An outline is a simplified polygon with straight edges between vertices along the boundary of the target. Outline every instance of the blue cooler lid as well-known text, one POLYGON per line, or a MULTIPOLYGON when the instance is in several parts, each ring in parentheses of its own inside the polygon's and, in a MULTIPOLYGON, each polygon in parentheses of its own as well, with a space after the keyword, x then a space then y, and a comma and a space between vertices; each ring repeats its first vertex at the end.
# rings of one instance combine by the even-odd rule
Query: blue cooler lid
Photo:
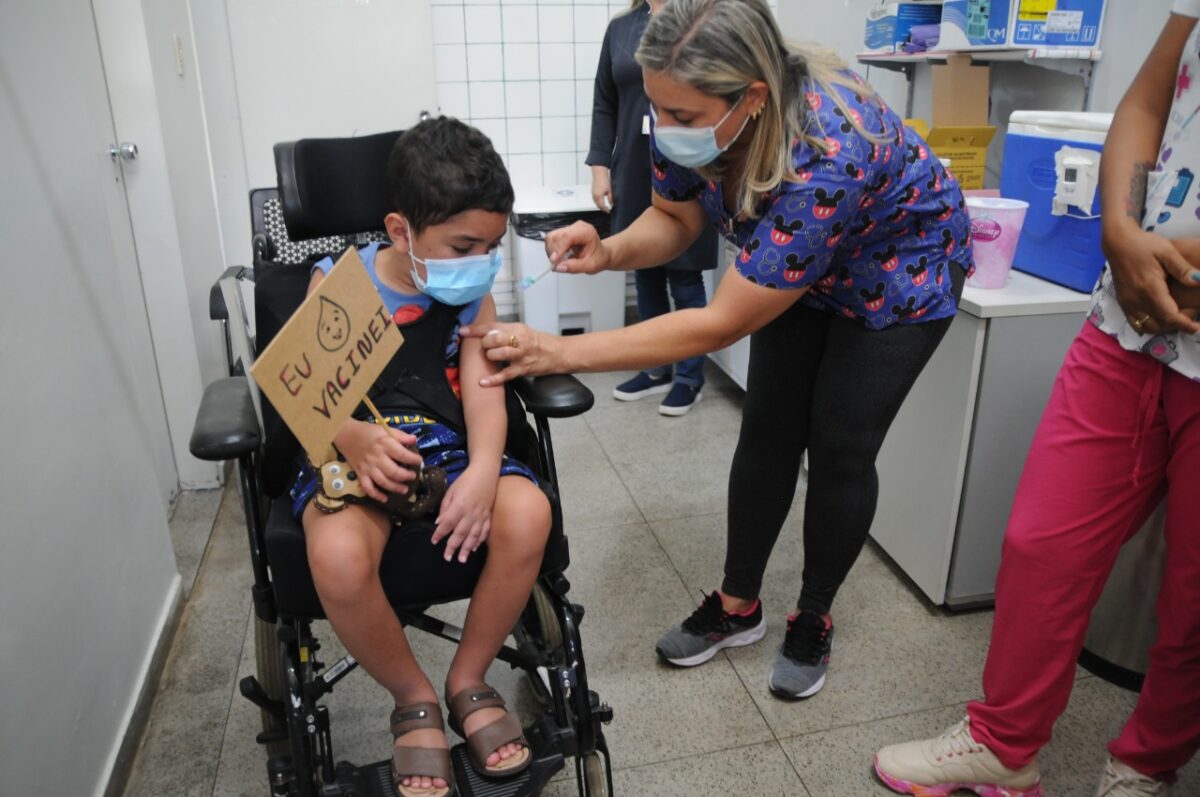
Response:
POLYGON ((1031 111, 1014 111, 1011 116, 1007 134, 1028 136, 1049 139, 1102 145, 1105 141, 1114 116, 1110 113, 1080 112, 1031 111))

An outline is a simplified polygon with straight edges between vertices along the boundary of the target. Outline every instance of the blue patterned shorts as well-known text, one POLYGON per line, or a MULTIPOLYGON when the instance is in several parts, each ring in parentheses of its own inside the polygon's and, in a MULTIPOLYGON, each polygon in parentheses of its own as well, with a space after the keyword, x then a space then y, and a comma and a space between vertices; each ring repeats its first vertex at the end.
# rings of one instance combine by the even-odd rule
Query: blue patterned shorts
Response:
MULTIPOLYGON (((465 435, 434 419, 423 415, 392 415, 384 417, 389 426, 415 436, 417 440, 417 450, 423 456, 425 467, 440 467, 446 472, 448 484, 453 484, 469 464, 465 435)), ((293 514, 299 521, 307 504, 316 493, 318 484, 318 473, 306 462, 302 467, 289 493, 292 500, 293 514)), ((500 476, 521 475, 540 485, 538 478, 531 469, 522 463, 505 455, 502 459, 500 476)))

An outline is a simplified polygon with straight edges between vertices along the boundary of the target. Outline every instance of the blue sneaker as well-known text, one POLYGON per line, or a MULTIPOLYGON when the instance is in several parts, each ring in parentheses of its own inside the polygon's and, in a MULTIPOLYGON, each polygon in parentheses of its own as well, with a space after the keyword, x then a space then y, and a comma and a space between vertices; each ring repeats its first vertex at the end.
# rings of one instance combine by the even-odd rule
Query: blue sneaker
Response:
POLYGON ((676 383, 670 388, 670 392, 660 405, 659 410, 660 414, 667 416, 683 416, 703 397, 700 388, 680 383, 676 383))
POLYGON ((665 375, 661 377, 654 377, 643 371, 631 379, 617 386, 613 392, 614 398, 623 401, 634 401, 651 395, 665 393, 672 389, 672 379, 670 375, 665 375))

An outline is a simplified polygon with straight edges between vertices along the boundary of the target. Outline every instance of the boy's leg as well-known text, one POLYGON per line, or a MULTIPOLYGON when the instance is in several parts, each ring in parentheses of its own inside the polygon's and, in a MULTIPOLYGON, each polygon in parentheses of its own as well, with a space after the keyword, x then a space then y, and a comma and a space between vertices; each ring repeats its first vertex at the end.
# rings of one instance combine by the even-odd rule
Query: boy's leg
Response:
MULTIPOLYGON (((310 568, 318 594, 328 619, 347 650, 372 677, 390 692, 397 706, 423 702, 438 703, 437 694, 414 657, 400 623, 385 594, 378 574, 382 553, 391 530, 390 522, 380 513, 364 506, 350 505, 336 514, 323 514, 310 502, 302 517, 310 568)), ((441 730, 423 729, 410 732, 397 740, 397 746, 440 748, 448 746, 441 730)), ((446 783, 439 778, 405 778, 405 786, 445 788, 446 783)))
MULTIPOLYGON (((666 273, 675 310, 706 307, 707 299, 703 278, 703 272, 694 270, 682 270, 668 269, 666 273)), ((702 387, 705 381, 703 371, 706 357, 702 355, 678 362, 675 366, 674 381, 698 389, 702 387)))
POLYGON ((1050 738, 1053 724, 1065 709, 1073 683, 1075 665, 1094 606, 1106 582, 1121 545, 1141 527, 1161 497, 1168 445, 1166 424, 1155 394, 1165 369, 1151 358, 1124 351, 1115 341, 1087 324, 1069 351, 1036 434, 1021 477, 1004 542, 1002 562, 996 585, 996 609, 990 647, 983 677, 985 699, 968 706, 972 737, 989 748, 1007 768, 1018 769, 1028 765, 1050 738))
POLYGON ((1171 456, 1167 468, 1168 491, 1166 528, 1167 554, 1158 606, 1159 634, 1150 656, 1150 665, 1138 705, 1119 738, 1108 747, 1114 757, 1143 774, 1162 781, 1174 781, 1176 771, 1186 765, 1200 746, 1200 492, 1195 483, 1200 471, 1200 385, 1169 371, 1164 386, 1164 409, 1171 436, 1171 456))
MULTIPOLYGON (((551 525, 551 509, 545 494, 525 476, 511 475, 499 479, 487 545, 487 560, 470 602, 461 641, 446 678, 447 697, 451 697, 463 689, 484 682, 487 671, 507 637, 515 626, 529 599, 540 568, 551 525)), ((479 710, 464 720, 464 731, 469 734, 494 721, 504 712, 500 708, 479 710)), ((492 766, 520 751, 520 745, 507 745, 488 756, 487 765, 492 766)))

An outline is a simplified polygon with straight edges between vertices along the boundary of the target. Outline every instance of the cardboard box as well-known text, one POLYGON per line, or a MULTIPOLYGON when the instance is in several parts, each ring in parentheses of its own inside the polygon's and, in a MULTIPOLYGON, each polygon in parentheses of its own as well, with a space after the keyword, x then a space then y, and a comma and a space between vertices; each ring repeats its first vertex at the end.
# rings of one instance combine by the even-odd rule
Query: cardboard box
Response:
POLYGON ((948 56, 947 64, 933 66, 932 92, 933 126, 931 131, 921 120, 909 120, 907 124, 924 137, 936 157, 951 160, 951 170, 964 190, 983 188, 986 171, 988 148, 997 130, 989 124, 990 68, 972 64, 970 56, 948 56))
POLYGON ((938 49, 949 51, 980 49, 1002 49, 1010 46, 1011 24, 1016 12, 1016 0, 946 0, 943 7, 941 35, 938 49))
POLYGON ((1012 25, 1010 44, 1020 47, 1044 47, 1093 48, 1099 46, 1105 14, 1106 0, 1019 0, 1012 25))
POLYGON ((878 53, 890 53, 903 52, 904 45, 909 41, 912 28, 917 25, 937 24, 941 20, 942 8, 939 0, 935 2, 883 2, 868 12, 865 36, 865 44, 867 51, 878 53))

